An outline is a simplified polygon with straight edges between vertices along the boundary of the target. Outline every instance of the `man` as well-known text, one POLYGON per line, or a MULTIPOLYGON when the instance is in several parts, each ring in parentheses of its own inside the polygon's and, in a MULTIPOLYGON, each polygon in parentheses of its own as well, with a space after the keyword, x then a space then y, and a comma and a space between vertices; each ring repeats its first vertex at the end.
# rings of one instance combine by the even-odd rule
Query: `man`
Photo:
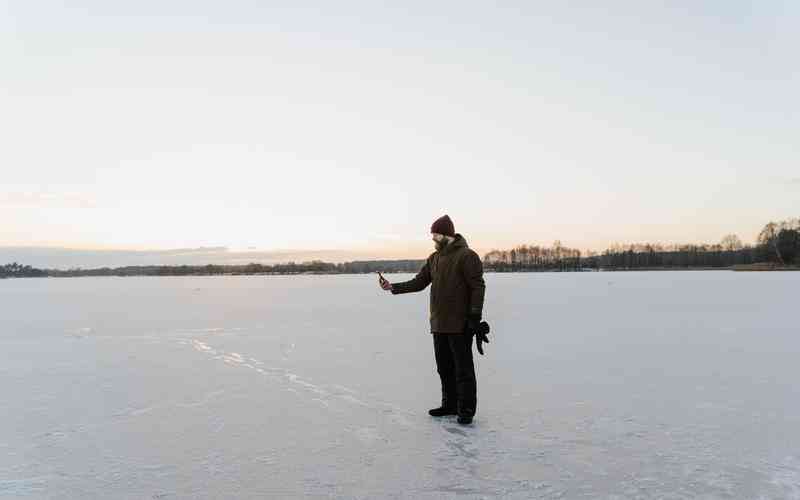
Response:
POLYGON ((441 382, 442 393, 441 406, 430 410, 430 416, 458 415, 458 424, 467 425, 471 423, 476 410, 476 381, 472 353, 472 336, 477 333, 476 341, 479 352, 483 353, 480 342, 489 342, 484 333, 479 333, 485 290, 482 264, 478 255, 469 248, 463 236, 456 233, 451 219, 446 214, 432 224, 431 231, 436 251, 429 256, 424 266, 414 278, 408 281, 392 284, 380 276, 380 286, 394 295, 422 291, 431 283, 430 302, 430 324, 433 337, 436 364, 441 382))

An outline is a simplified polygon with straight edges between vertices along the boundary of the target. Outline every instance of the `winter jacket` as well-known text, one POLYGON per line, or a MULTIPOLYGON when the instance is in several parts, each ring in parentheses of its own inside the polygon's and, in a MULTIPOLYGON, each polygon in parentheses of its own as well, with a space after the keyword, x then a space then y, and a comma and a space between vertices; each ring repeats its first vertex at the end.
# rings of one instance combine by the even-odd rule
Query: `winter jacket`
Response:
POLYGON ((422 291, 431 283, 430 302, 430 317, 431 333, 463 333, 468 314, 481 314, 484 300, 485 286, 482 263, 477 253, 470 249, 462 235, 456 234, 455 239, 443 249, 430 255, 423 267, 415 277, 409 281, 392 284, 392 294, 400 294, 422 291))

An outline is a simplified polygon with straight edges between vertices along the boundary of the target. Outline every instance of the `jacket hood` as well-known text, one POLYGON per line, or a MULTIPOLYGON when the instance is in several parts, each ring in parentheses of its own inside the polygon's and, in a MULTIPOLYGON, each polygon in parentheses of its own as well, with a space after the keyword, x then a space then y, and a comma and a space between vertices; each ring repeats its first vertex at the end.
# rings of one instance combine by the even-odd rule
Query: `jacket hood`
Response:
POLYGON ((459 248, 469 248, 466 239, 459 233, 457 233, 454 240, 447 245, 442 251, 443 254, 447 254, 459 248))

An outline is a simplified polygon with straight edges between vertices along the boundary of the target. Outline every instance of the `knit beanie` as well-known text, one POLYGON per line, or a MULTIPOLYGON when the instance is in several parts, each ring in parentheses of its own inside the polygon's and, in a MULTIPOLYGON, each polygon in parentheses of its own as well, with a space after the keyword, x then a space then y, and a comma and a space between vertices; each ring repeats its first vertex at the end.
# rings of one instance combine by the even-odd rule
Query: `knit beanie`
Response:
POLYGON ((447 214, 434 221, 431 227, 431 233, 436 233, 451 237, 455 236, 455 232, 454 225, 452 221, 447 214))

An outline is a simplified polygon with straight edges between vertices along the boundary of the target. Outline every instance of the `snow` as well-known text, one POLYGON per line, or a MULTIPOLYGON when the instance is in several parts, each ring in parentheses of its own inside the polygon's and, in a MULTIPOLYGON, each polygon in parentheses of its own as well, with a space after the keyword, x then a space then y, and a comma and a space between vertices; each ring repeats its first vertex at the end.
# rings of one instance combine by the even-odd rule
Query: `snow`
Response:
MULTIPOLYGON (((799 273, 653 272, 487 275, 486 317, 493 329, 486 357, 476 356, 479 405, 474 426, 461 427, 452 418, 432 419, 426 410, 438 403, 439 389, 427 323, 427 293, 394 297, 379 290, 374 276, 106 278, 0 280, 0 498, 96 499, 189 498, 566 498, 800 498, 800 395, 798 389, 800 339, 796 314, 799 273)), ((393 282, 408 276, 386 275, 393 282)))

